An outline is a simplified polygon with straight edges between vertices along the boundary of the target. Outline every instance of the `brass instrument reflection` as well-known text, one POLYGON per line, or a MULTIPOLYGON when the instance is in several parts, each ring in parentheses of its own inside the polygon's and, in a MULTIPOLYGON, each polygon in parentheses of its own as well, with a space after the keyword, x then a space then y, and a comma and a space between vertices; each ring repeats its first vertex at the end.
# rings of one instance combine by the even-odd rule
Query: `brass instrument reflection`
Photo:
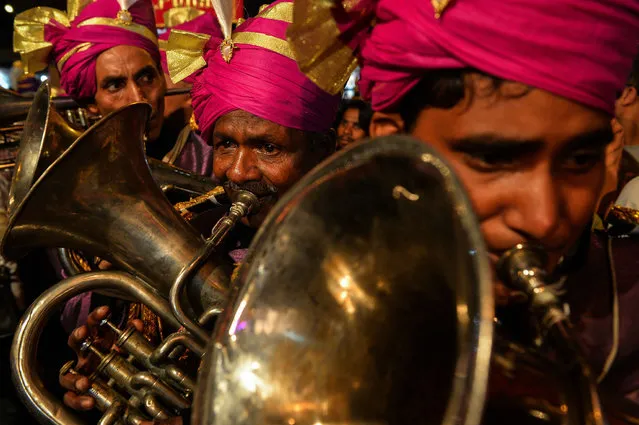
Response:
MULTIPOLYGON (((349 315, 354 315, 359 307, 370 311, 375 309, 376 303, 374 297, 366 293, 362 286, 357 283, 357 278, 352 275, 353 270, 352 266, 346 263, 343 257, 338 254, 330 255, 323 263, 322 267, 327 277, 327 289, 335 299, 338 305, 342 306, 343 310, 349 315)), ((388 286, 382 281, 378 281, 376 286, 380 289, 388 286)))

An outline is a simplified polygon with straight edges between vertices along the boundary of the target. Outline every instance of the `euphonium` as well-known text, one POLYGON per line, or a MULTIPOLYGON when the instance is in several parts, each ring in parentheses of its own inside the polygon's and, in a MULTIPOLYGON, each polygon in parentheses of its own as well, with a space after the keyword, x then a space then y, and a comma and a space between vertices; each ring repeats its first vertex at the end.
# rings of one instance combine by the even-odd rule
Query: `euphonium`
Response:
POLYGON ((567 319, 545 282, 543 253, 531 247, 517 247, 505 257, 499 269, 504 281, 529 295, 531 317, 543 331, 542 347, 512 342, 495 324, 492 280, 483 240, 469 200, 451 168, 425 144, 405 136, 394 136, 352 146, 316 168, 283 196, 260 229, 239 272, 230 301, 220 319, 201 369, 191 423, 199 425, 290 425, 523 424, 593 425, 605 423, 595 384, 567 328, 567 319))
MULTIPOLYGON (((93 378, 91 392, 105 413, 103 424, 123 419, 124 423, 135 424, 142 420, 167 418, 189 405, 195 382, 171 361, 175 349, 186 348, 200 355, 209 335, 198 323, 218 313, 225 304, 228 291, 231 263, 213 251, 229 230, 258 203, 255 195, 240 191, 232 201, 229 213, 219 221, 206 241, 181 217, 164 195, 151 174, 143 150, 142 141, 151 106, 137 102, 108 115, 55 156, 47 169, 33 173, 25 194, 16 197, 2 245, 3 256, 14 259, 31 248, 62 246, 83 251, 107 259, 120 271, 94 272, 74 276, 45 291, 28 309, 17 329, 12 349, 13 379, 25 404, 41 422, 69 425, 81 422, 46 390, 36 372, 35 358, 41 325, 68 299, 83 292, 94 290, 106 291, 139 301, 151 308, 171 328, 185 327, 187 331, 171 335, 156 349, 133 329, 122 331, 115 329, 118 345, 133 357, 131 362, 114 353, 101 353, 87 340, 84 348, 101 358, 100 365, 93 378)), ((72 372, 72 365, 66 365, 63 371, 72 372)))

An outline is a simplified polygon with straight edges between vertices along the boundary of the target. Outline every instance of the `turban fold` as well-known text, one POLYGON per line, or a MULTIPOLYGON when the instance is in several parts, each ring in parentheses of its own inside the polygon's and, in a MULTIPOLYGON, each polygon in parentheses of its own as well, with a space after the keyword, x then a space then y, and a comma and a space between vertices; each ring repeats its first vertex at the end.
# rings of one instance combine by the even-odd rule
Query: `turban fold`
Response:
POLYGON ((318 74, 317 68, 344 67, 351 65, 353 55, 358 56, 361 69, 360 89, 363 97, 370 100, 375 110, 389 109, 397 105, 405 94, 430 70, 473 68, 493 76, 526 84, 607 112, 612 114, 615 98, 627 79, 639 40, 639 3, 635 0, 454 0, 448 1, 400 0, 297 0, 295 8, 295 21, 288 32, 302 69, 309 74, 314 72, 320 76, 318 84, 327 88, 336 81, 322 81, 327 71, 318 74), (320 33, 332 35, 320 40, 320 33))
POLYGON ((40 7, 28 10, 16 16, 14 24, 14 50, 20 52, 31 71, 42 69, 50 62, 55 63, 61 75, 61 85, 68 95, 77 99, 94 97, 96 90, 96 74, 95 70, 97 58, 102 52, 119 45, 126 45, 138 47, 148 52, 159 65, 160 59, 152 0, 95 0, 70 15, 52 8, 40 7))
POLYGON ((205 34, 210 36, 214 35, 218 37, 222 37, 220 29, 216 22, 215 16, 198 9, 188 7, 172 8, 165 14, 164 18, 168 29, 158 37, 161 59, 162 68, 165 74, 169 74, 166 55, 166 50, 169 36, 173 30, 179 30, 188 32, 205 34))
POLYGON ((204 139, 208 139, 217 119, 230 111, 241 110, 286 127, 307 131, 323 132, 331 128, 340 99, 338 95, 331 94, 317 86, 299 70, 293 53, 286 39, 286 31, 292 20, 293 2, 279 0, 262 10, 256 17, 249 19, 236 28, 229 39, 233 47, 219 35, 197 34, 174 30, 168 38, 167 57, 171 78, 175 82, 188 77, 193 84, 192 93, 192 103, 197 123, 204 139), (223 57, 223 52, 232 56, 223 57))

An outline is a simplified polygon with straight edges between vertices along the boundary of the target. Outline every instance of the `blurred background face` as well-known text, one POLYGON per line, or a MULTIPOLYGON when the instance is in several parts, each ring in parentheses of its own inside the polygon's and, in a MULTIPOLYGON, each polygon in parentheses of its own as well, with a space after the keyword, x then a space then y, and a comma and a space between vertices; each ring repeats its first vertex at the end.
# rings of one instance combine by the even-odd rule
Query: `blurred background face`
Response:
POLYGON ((105 115, 131 103, 138 102, 146 102, 152 105, 152 113, 148 133, 148 139, 152 142, 159 137, 164 118, 164 97, 166 90, 166 84, 163 75, 149 53, 142 49, 137 47, 121 45, 112 48, 99 55, 96 64, 97 91, 95 97, 95 105, 89 108, 93 112, 105 115))
POLYGON ((364 139, 367 135, 367 131, 360 126, 360 111, 356 108, 348 108, 344 113, 341 120, 338 125, 337 130, 337 148, 340 149, 351 143, 364 139))
MULTIPOLYGON (((612 137, 609 117, 605 114, 541 90, 531 89, 518 96, 507 96, 509 90, 520 91, 519 84, 507 82, 495 90, 482 90, 482 86, 493 85, 486 77, 471 74, 472 83, 477 89, 472 98, 468 96, 450 109, 424 108, 418 116, 412 134, 437 148, 450 163, 468 191, 494 266, 498 258, 507 250, 519 243, 530 242, 541 244, 548 252, 552 268, 569 252, 591 221, 604 179, 604 158, 606 148, 612 137)), ((496 282, 498 301, 505 301, 496 282)), ((501 285, 502 294, 508 294, 501 285)))

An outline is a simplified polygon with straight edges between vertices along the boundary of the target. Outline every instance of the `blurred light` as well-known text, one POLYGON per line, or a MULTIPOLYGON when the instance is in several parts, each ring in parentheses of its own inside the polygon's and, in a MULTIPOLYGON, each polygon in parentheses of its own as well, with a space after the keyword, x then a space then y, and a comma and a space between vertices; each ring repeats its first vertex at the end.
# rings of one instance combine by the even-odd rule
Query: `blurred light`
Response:
POLYGON ((350 280, 351 280, 349 275, 345 275, 339 280, 339 284, 342 288, 346 289, 348 288, 350 284, 350 280))
POLYGON ((4 10, 8 13, 13 13, 14 11, 14 9, 12 5, 8 4, 7 4, 4 6, 4 10))
POLYGON ((48 80, 48 76, 46 75, 41 75, 40 77, 40 81, 43 82, 47 80, 48 80))
POLYGON ((2 68, 0 68, 0 87, 7 89, 11 89, 11 85, 10 70, 2 68))

